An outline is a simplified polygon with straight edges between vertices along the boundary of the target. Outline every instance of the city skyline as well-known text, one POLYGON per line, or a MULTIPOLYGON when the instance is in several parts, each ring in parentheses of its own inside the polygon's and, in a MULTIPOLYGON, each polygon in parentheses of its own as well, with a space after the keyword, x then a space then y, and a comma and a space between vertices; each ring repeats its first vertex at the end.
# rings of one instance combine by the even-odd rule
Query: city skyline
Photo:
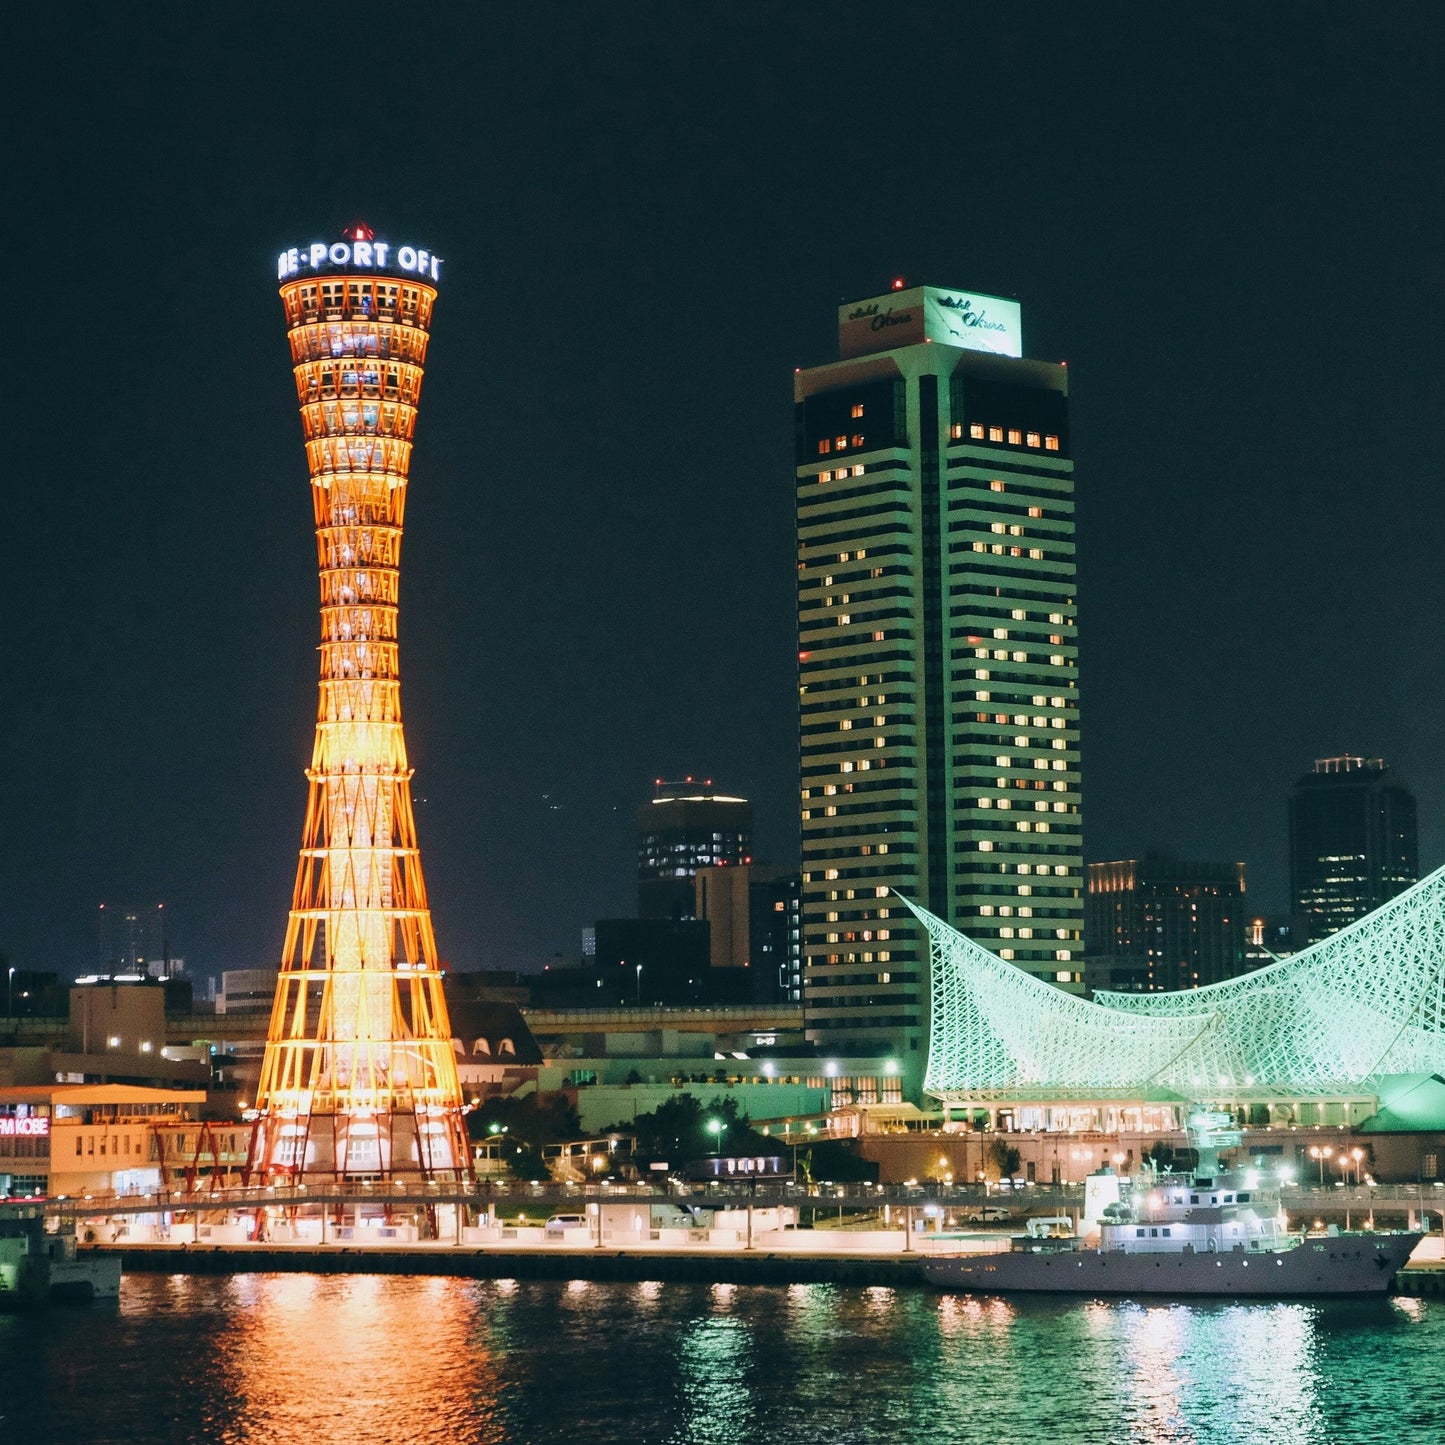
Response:
POLYGON ((931 276, 1022 302, 1028 355, 1069 362, 1079 494, 1085 856, 1130 856, 1150 846, 1249 863, 1250 910, 1281 911, 1287 897, 1287 790, 1313 758, 1346 751, 1389 758, 1420 798, 1422 874, 1445 854, 1445 777, 1433 736, 1442 680, 1428 345, 1441 307, 1433 168, 1441 102, 1427 75, 1439 17, 1387 15, 1362 32, 1341 9, 1300 30, 1279 16, 1253 17, 1247 46, 1225 16, 1141 28, 1066 16, 820 28, 801 13, 716 29, 702 16, 623 39, 589 16, 559 52, 521 16, 473 23, 442 8, 428 94, 404 100, 401 125, 318 179, 294 147, 309 109, 273 36, 115 17, 62 39, 38 16, 21 23, 22 52, 67 55, 47 98, 13 115, 21 259, 47 298, 16 393, 19 428, 11 461, 13 618, 4 643, 7 838, 0 946, 17 968, 89 968, 99 901, 166 901, 173 948, 197 974, 278 962, 312 716, 308 530, 295 519, 305 477, 274 325, 276 249, 364 215, 382 233, 415 228, 447 259, 448 332, 418 454, 403 639, 417 817, 443 957, 454 969, 530 966, 573 952, 581 925, 629 911, 632 815, 655 776, 704 773, 755 803, 757 857, 796 863, 790 372, 830 357, 833 302, 931 276), (902 141, 961 123, 951 56, 987 55, 1019 88, 969 112, 971 137, 909 159, 902 141), (860 39, 918 69, 893 119, 849 103, 841 77, 861 74, 860 39))

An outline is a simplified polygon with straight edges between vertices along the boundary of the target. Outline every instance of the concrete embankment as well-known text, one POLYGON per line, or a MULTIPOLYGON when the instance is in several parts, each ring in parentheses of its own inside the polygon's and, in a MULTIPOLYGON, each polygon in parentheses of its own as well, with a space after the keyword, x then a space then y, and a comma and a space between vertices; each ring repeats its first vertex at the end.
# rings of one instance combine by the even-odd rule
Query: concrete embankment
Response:
POLYGON ((442 1275, 484 1279, 639 1281, 745 1284, 831 1283, 858 1286, 916 1286, 922 1282, 914 1259, 900 1255, 824 1254, 755 1251, 663 1250, 632 1251, 604 1248, 504 1250, 443 1246, 403 1248, 201 1245, 130 1245, 119 1249, 125 1272, 211 1274, 283 1272, 442 1275))

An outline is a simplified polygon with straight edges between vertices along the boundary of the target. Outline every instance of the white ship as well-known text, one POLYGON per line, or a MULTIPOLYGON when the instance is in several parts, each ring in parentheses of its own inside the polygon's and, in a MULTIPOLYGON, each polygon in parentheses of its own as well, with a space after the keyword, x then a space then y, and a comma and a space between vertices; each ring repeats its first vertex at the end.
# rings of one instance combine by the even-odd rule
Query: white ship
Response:
POLYGON ((920 1262, 925 1279, 940 1288, 978 1292, 1025 1292, 1277 1298, 1297 1296, 1376 1295, 1385 1293, 1423 1235, 1414 1232, 1334 1231, 1319 1237, 1290 1234, 1281 1210, 1278 1190, 1263 1184, 1256 1170, 1220 1168, 1219 1151, 1241 1141, 1228 1115, 1196 1113, 1189 1119, 1189 1134, 1199 1159, 1193 1174, 1124 1181, 1108 1175, 1119 1197, 1101 1210, 1098 1243, 1071 1235, 1056 1237, 1053 1226, 1069 1221, 1031 1221, 1027 1234, 1012 1238, 1007 1249, 934 1253, 920 1262))
POLYGON ((92 1252, 78 1254, 73 1228, 47 1232, 38 1207, 0 1207, 0 1309, 19 1309, 61 1300, 83 1301, 118 1298, 122 1271, 120 1257, 92 1252))

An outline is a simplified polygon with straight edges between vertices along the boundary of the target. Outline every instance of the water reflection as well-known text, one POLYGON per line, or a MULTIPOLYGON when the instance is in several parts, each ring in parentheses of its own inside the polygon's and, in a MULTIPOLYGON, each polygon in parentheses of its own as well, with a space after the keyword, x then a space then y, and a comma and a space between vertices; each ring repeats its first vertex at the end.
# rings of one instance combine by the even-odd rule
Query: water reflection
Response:
POLYGON ((523 1445, 569 1439, 585 1445, 791 1445, 1018 1441, 1046 1445, 1438 1445, 1445 1411, 1445 1303, 1410 1299, 1363 1304, 1202 1304, 975 1297, 883 1288, 718 1286, 289 1276, 128 1277, 120 1309, 50 1311, 26 1321, 0 1316, 0 1445, 273 1445, 523 1445))
POLYGON ((498 1384, 495 1367, 484 1350, 460 1355, 456 1343, 472 1334, 473 1299, 463 1281, 374 1277, 241 1276, 232 1281, 235 1310, 215 1355, 224 1383, 217 1414, 210 1419, 203 1437, 223 1445, 314 1445, 317 1439, 374 1442, 502 1442, 507 1438, 495 1409, 498 1384))
POLYGON ((749 1445, 760 1438, 751 1392, 754 1358, 748 1327, 735 1318, 715 1317, 695 1322, 681 1340, 677 1363, 678 1384, 685 1410, 676 1439, 701 1445, 749 1445))

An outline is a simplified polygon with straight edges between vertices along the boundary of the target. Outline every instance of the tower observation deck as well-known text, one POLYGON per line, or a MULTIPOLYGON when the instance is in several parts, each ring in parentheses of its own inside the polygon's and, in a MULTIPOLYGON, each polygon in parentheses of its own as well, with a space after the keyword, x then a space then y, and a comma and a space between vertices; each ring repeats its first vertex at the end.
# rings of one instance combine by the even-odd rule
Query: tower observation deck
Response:
POLYGON ((418 847, 402 723, 398 647, 399 563, 412 442, 441 261, 423 249, 378 242, 366 226, 355 225, 340 240, 282 252, 278 266, 310 476, 317 538, 321 618, 319 703, 300 858, 257 1096, 251 1167, 269 1177, 458 1179, 471 1173, 463 1106, 418 847))

